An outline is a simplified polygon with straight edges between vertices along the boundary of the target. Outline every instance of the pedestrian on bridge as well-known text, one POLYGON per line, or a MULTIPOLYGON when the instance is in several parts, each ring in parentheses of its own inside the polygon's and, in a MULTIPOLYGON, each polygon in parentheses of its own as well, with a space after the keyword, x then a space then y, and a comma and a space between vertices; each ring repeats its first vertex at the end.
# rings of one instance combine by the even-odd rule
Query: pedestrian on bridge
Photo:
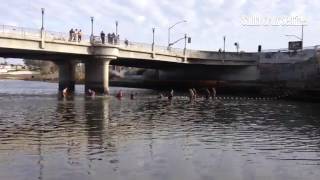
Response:
POLYGON ((129 42, 126 38, 124 42, 127 47, 129 44, 129 42))
POLYGON ((100 34, 100 35, 102 43, 103 44, 105 44, 105 34, 102 30, 100 34))
POLYGON ((72 27, 71 30, 69 32, 69 41, 72 41, 73 36, 74 32, 73 28, 72 27))
POLYGON ((75 41, 75 43, 78 39, 78 29, 75 29, 74 36, 73 37, 73 41, 75 41))
POLYGON ((108 33, 107 35, 108 43, 111 44, 112 42, 111 33, 108 33))
POLYGON ((79 29, 78 34, 78 42, 80 42, 82 38, 82 33, 81 29, 79 29))
POLYGON ((112 33, 111 36, 111 40, 112 44, 115 44, 115 37, 116 39, 115 33, 112 33))

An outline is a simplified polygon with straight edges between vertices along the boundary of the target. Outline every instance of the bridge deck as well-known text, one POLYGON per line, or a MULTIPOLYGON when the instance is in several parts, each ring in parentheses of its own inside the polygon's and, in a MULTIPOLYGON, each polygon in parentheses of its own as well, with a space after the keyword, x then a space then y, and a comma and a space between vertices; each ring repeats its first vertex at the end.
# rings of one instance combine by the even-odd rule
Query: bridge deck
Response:
POLYGON ((33 29, 2 25, 0 31, 0 56, 4 57, 23 58, 50 60, 54 58, 58 58, 62 59, 67 58, 87 59, 92 55, 101 55, 112 56, 116 59, 124 61, 132 60, 133 61, 158 61, 172 63, 211 65, 256 65, 258 58, 257 53, 236 53, 230 52, 222 53, 211 51, 202 51, 174 48, 167 49, 169 48, 162 46, 156 46, 152 47, 152 44, 143 43, 118 41, 117 43, 110 43, 102 44, 99 36, 91 37, 83 34, 81 42, 77 42, 69 41, 69 34, 65 33, 50 31, 44 31, 43 36, 40 29, 33 29), (43 43, 44 47, 41 47, 41 43, 43 43))

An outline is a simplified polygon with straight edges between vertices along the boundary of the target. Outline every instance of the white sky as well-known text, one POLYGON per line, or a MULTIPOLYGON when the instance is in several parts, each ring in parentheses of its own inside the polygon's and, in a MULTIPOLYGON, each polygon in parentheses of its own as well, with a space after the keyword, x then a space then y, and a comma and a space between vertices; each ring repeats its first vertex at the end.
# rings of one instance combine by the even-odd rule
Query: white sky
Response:
MULTIPOLYGON (((320 44, 318 38, 320 34, 320 13, 318 13, 320 8, 320 0, 116 0, 54 0, 50 1, 46 0, 1 0, 0 13, 0 24, 28 27, 31 28, 40 28, 41 24, 41 8, 45 7, 45 28, 49 30, 64 32, 68 32, 70 28, 81 28, 85 34, 90 34, 90 16, 95 16, 94 27, 96 35, 102 30, 106 32, 111 32, 115 31, 115 21, 118 20, 119 24, 119 33, 121 38, 126 38, 132 41, 151 43, 152 37, 152 27, 156 27, 156 44, 161 45, 166 45, 167 41, 168 27, 178 21, 187 19, 187 23, 179 24, 172 30, 171 39, 173 40, 178 39, 186 33, 192 37, 192 42, 188 47, 193 49, 216 50, 223 47, 223 36, 226 35, 226 49, 229 51, 235 51, 234 42, 240 42, 240 50, 249 51, 256 51, 259 44, 265 49, 269 49, 282 48, 287 47, 288 40, 297 40, 294 38, 286 37, 285 34, 295 34, 300 36, 301 32, 301 27, 289 27, 283 26, 277 27, 271 26, 249 27, 241 25, 241 17, 246 16, 261 16, 265 17, 278 16, 301 16, 307 19, 307 25, 304 30, 304 46, 311 46, 320 44)), ((177 47, 182 47, 183 43, 177 45, 177 47)))

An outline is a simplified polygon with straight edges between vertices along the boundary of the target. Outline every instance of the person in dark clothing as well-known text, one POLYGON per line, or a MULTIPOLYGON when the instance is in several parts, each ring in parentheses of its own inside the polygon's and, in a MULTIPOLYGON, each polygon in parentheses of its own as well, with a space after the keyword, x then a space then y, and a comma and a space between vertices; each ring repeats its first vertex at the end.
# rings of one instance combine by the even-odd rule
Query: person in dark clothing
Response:
POLYGON ((107 35, 108 42, 110 45, 112 41, 111 38, 111 34, 109 32, 107 35))
POLYGON ((126 38, 124 42, 127 47, 129 44, 129 42, 126 38))
POLYGON ((113 45, 115 42, 115 36, 116 38, 115 33, 112 33, 111 36, 111 41, 113 45))
POLYGON ((69 32, 69 41, 73 41, 72 40, 74 32, 73 27, 69 32))
POLYGON ((105 44, 105 34, 102 30, 100 34, 101 38, 102 44, 105 44))

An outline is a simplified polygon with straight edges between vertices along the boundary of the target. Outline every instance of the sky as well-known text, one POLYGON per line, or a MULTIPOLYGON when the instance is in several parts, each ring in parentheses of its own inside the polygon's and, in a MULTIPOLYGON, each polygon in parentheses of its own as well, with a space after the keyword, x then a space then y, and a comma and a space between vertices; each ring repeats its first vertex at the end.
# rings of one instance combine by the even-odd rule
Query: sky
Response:
MULTIPOLYGON (((1 0, 0 13, 0 24, 32 28, 41 28, 41 8, 45 8, 44 25, 47 30, 62 32, 67 32, 72 28, 80 28, 86 34, 91 34, 91 26, 90 17, 94 16, 94 33, 98 35, 102 29, 105 32, 115 32, 115 20, 119 23, 118 28, 121 39, 127 38, 129 41, 151 43, 152 39, 152 28, 155 27, 155 44, 167 46, 168 36, 168 27, 179 21, 185 20, 188 22, 179 24, 171 29, 171 40, 175 40, 183 37, 185 33, 192 38, 192 43, 187 46, 191 49, 211 50, 216 51, 220 48, 223 48, 223 36, 226 36, 226 51, 236 51, 234 43, 239 42, 241 51, 257 51, 257 46, 261 44, 263 49, 287 48, 288 42, 298 40, 294 37, 284 36, 287 34, 301 36, 301 26, 243 26, 242 17, 303 17, 306 21, 304 29, 304 46, 311 46, 320 44, 318 38, 320 34, 320 0, 54 0, 50 1, 46 0, 1 0)), ((178 47, 183 47, 184 43, 182 41, 174 46, 178 47)))

